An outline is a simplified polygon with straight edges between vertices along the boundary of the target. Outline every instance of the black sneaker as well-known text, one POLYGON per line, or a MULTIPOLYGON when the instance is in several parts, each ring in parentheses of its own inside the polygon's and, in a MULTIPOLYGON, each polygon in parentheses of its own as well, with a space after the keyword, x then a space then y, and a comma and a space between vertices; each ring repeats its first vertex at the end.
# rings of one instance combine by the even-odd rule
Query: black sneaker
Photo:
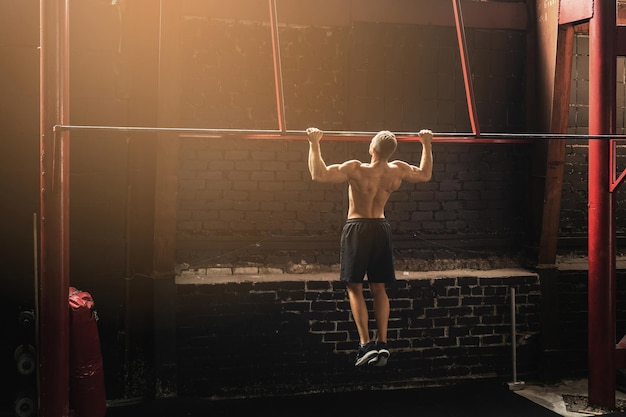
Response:
POLYGON ((355 364, 355 366, 361 366, 369 363, 376 360, 378 352, 377 351, 375 342, 371 341, 364 345, 361 345, 360 343, 355 364))
POLYGON ((377 342, 376 345, 375 349, 377 350, 377 361, 370 363, 374 366, 385 366, 387 363, 388 359, 390 355, 390 351, 388 350, 388 346, 386 342, 377 342))

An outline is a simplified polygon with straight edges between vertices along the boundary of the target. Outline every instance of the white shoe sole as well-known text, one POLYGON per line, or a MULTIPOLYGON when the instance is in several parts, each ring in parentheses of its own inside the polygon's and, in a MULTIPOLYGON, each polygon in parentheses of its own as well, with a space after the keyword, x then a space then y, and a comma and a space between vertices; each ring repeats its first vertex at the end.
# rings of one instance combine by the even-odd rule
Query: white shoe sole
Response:
POLYGON ((374 366, 378 366, 379 367, 384 366, 387 364, 390 353, 389 351, 385 349, 381 349, 378 353, 377 360, 373 363, 369 362, 374 366))
POLYGON ((376 360, 376 357, 378 352, 374 350, 368 352, 362 357, 357 360, 355 364, 355 366, 361 366, 365 364, 370 364, 371 362, 376 360))

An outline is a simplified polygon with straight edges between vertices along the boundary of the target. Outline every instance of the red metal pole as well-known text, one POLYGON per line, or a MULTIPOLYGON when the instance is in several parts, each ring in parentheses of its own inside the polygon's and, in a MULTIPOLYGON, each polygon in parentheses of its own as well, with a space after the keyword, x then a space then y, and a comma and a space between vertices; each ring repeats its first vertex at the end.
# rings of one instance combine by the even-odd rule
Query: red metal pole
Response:
POLYGON ((460 0, 452 0, 458 42, 464 80, 468 110, 472 131, 476 137, 480 136, 480 130, 474 94, 472 73, 467 52, 467 45, 464 22, 461 7, 460 0))
MULTIPOLYGON (((610 141, 589 140, 589 177, 588 248, 589 254, 588 289, 589 319, 588 323, 589 373, 588 378, 589 404, 612 408, 615 408, 615 345, 616 341, 615 328, 615 249, 613 243, 612 199, 609 191, 610 183, 610 141)), ((589 103, 590 135, 613 133, 615 129, 616 77, 616 54, 615 43, 616 21, 616 0, 594 1, 594 15, 590 22, 589 103)))
POLYGON ((275 89, 277 110, 279 131, 286 132, 286 126, 284 100, 283 85, 280 52, 280 47, 278 29, 276 4, 276 0, 269 0, 270 16, 270 22, 272 42, 273 61, 275 85, 275 89))
POLYGON ((69 18, 69 0, 40 0, 40 203, 40 279, 38 287, 39 345, 40 380, 39 385, 39 417, 64 417, 69 415, 69 308, 68 304, 69 274, 69 132, 55 132, 54 126, 69 122, 69 44, 68 30, 69 18))

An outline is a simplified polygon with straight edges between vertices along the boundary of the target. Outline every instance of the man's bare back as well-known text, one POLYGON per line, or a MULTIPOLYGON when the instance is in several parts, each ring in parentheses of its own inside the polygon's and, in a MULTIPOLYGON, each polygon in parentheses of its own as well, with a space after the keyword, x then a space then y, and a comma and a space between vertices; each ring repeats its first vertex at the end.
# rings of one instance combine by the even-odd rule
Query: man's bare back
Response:
POLYGON ((395 149, 396 140, 394 135, 386 131, 381 132, 372 139, 369 151, 372 159, 368 164, 357 160, 347 161, 341 164, 326 165, 321 155, 320 144, 323 132, 316 128, 308 128, 306 132, 310 143, 309 160, 309 170, 314 181, 334 183, 348 182, 349 203, 348 218, 385 218, 384 208, 391 194, 398 189, 403 181, 415 183, 429 181, 432 174, 432 133, 429 129, 420 131, 419 135, 423 148, 419 167, 402 161, 387 161, 395 149), (381 140, 394 141, 392 150, 386 149, 379 144, 381 140))

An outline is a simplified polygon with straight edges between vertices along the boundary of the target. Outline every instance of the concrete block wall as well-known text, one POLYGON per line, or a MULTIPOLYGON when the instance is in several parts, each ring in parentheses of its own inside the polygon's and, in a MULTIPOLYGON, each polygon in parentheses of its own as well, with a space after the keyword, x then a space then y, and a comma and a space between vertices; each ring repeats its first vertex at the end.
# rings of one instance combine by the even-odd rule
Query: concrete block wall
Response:
MULTIPOLYGON (((284 275, 279 281, 261 276, 232 276, 227 279, 200 284, 196 278, 184 282, 184 274, 179 275, 177 320, 178 326, 178 396, 225 397, 241 395, 273 395, 287 393, 401 386, 434 385, 463 379, 496 378, 506 381, 512 379, 510 288, 516 288, 517 317, 518 371, 523 376, 536 375, 540 348, 540 292, 538 275, 528 271, 511 269, 485 272, 459 271, 399 274, 397 283, 388 289, 391 301, 389 336, 392 357, 387 367, 379 369, 355 369, 354 360, 358 338, 343 285, 332 275, 284 275)), ((376 328, 371 317, 371 329, 376 328)))

